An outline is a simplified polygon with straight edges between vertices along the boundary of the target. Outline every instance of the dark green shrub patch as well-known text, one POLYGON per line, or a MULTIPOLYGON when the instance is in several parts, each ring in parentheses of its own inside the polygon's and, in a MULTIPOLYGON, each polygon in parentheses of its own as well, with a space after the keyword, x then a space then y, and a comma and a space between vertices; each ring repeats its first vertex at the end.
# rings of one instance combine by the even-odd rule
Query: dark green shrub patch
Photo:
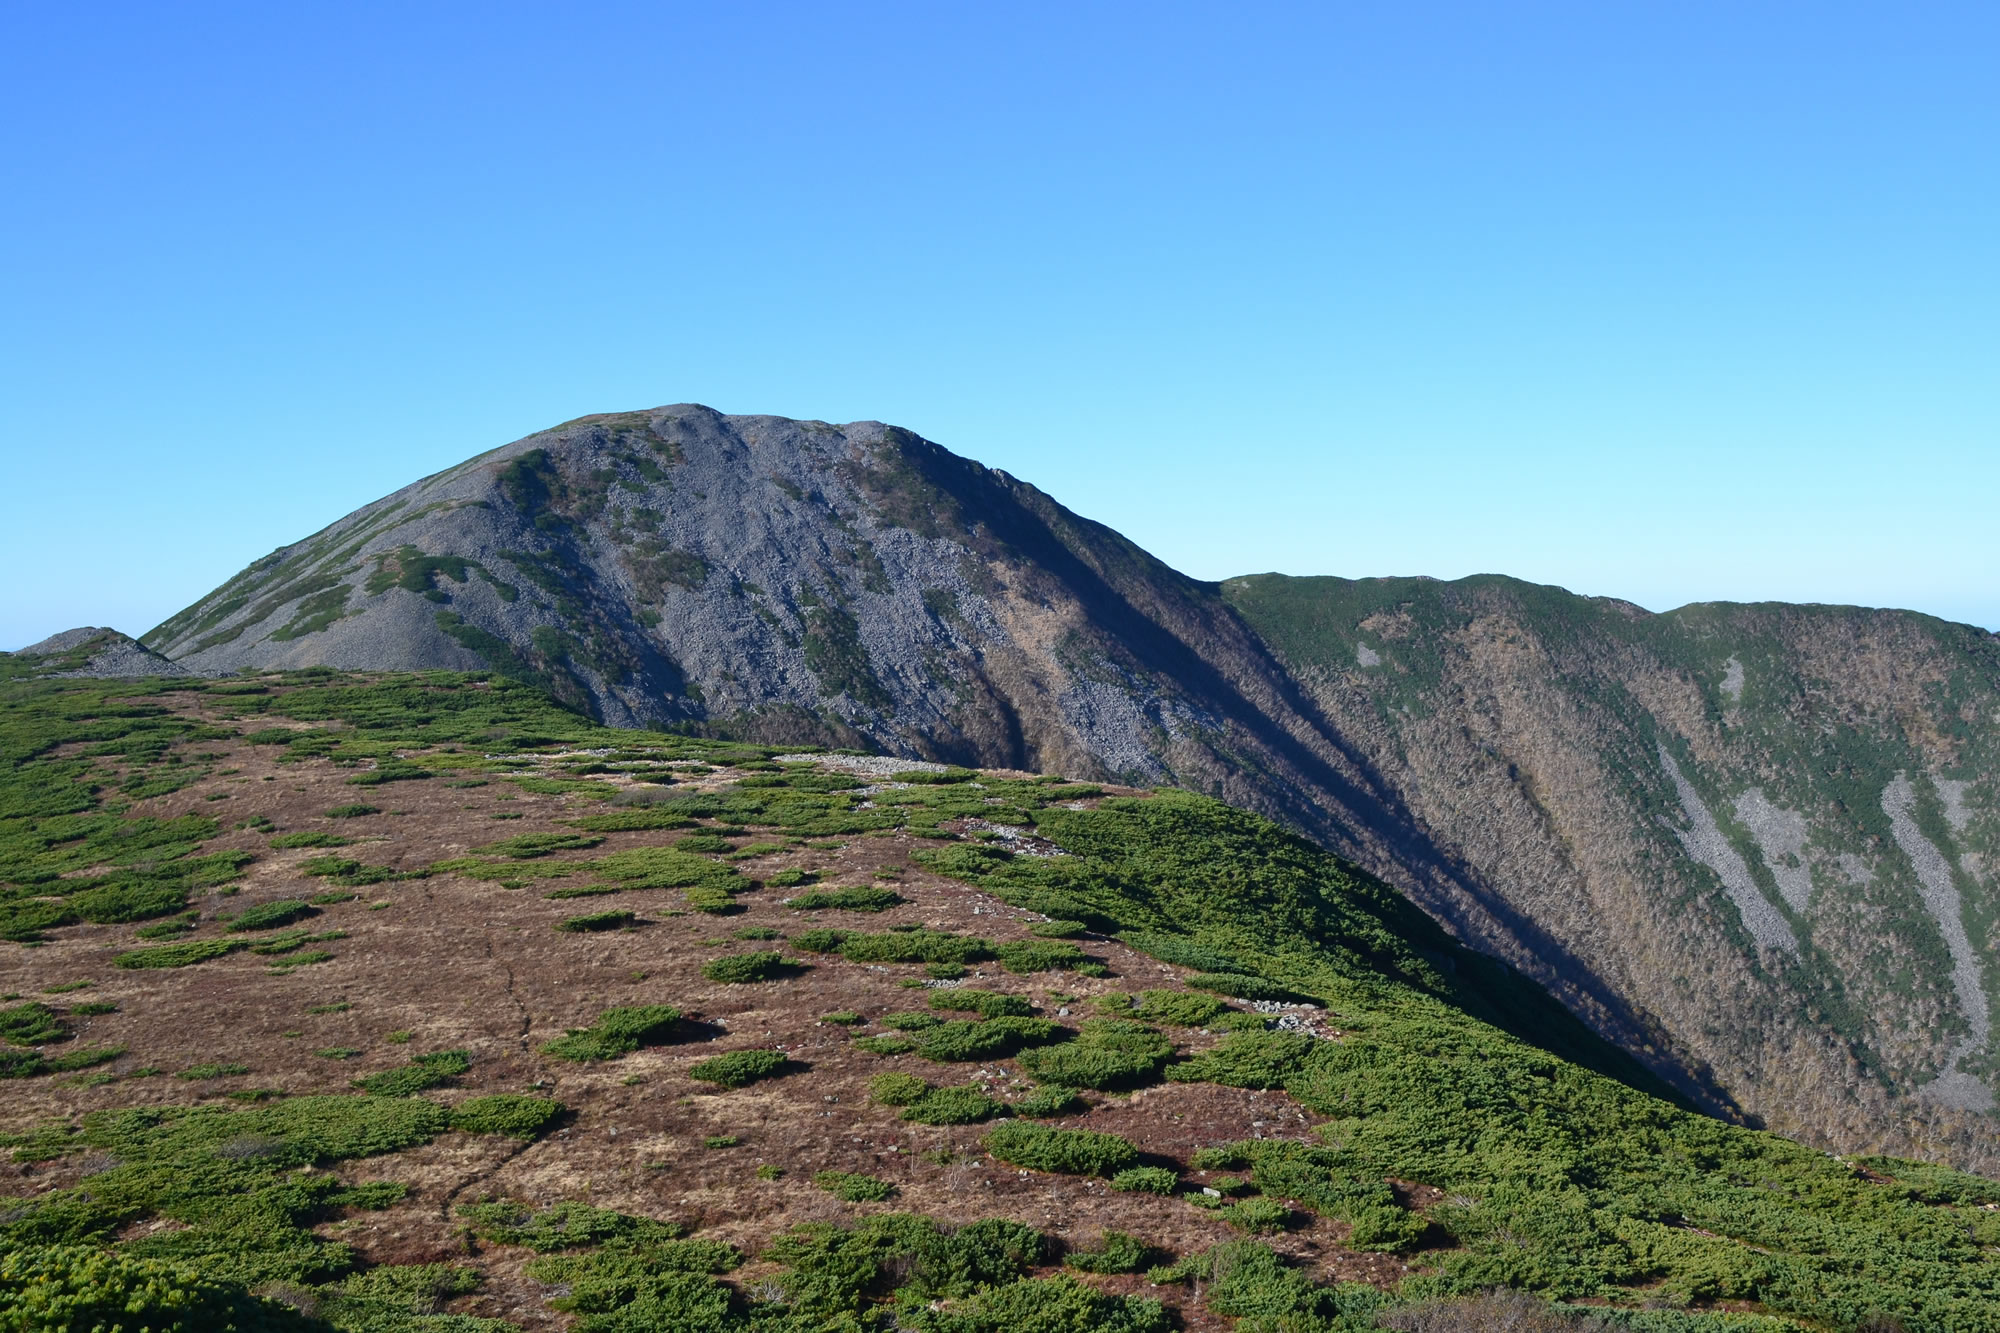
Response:
POLYGON ((126 969, 174 968, 193 965, 245 948, 247 942, 239 940, 190 940, 184 942, 138 949, 118 955, 113 961, 115 966, 126 969))
POLYGON ((139 929, 134 932, 136 937, 142 940, 168 939, 194 932, 199 926, 199 911, 190 910, 180 915, 139 929))
POLYGON ((807 931, 791 938, 792 947, 811 952, 836 952, 851 961, 866 963, 948 963, 963 964, 982 961, 993 956, 991 942, 979 938, 919 928, 873 934, 832 930, 807 931))
POLYGON ((985 1290, 938 1313, 923 1312, 914 1316, 910 1327, 918 1333, 1024 1333, 1049 1331, 1088 1330, 1092 1333, 1168 1333, 1175 1325, 1159 1301, 1149 1297, 1105 1294, 1065 1273, 1048 1278, 1025 1280, 985 1290))
POLYGON ((1167 1256, 1157 1249, 1129 1233, 1110 1230, 1104 1232, 1097 1248, 1087 1250, 1071 1250, 1065 1257, 1065 1266, 1084 1272, 1102 1274, 1119 1274, 1139 1272, 1164 1262, 1167 1256))
POLYGON ((1005 1058, 1026 1047, 1058 1040, 1063 1030, 1050 1019, 1004 1017, 984 1021, 954 1020, 943 1022, 918 1034, 916 1050, 926 1058, 941 1062, 964 1062, 1005 1058))
POLYGON ((269 846, 274 849, 320 848, 350 845, 351 839, 330 833, 314 831, 303 831, 278 835, 269 840, 269 846))
POLYGON ((603 833, 684 829, 695 826, 696 821, 684 815, 644 809, 629 809, 595 814, 568 821, 569 825, 589 833, 603 833))
POLYGON ((401 761, 384 761, 372 769, 353 775, 346 779, 349 785, 367 786, 380 785, 391 782, 421 780, 434 777, 432 772, 415 764, 401 761))
POLYGON ((1117 1172, 1111 1179, 1111 1188, 1123 1192, 1138 1192, 1169 1196, 1177 1190, 1179 1181, 1178 1174, 1169 1168, 1159 1167, 1133 1167, 1117 1172))
POLYGON ((1289 988, 1259 976, 1231 973, 1198 973, 1185 978, 1189 987, 1253 1001, 1300 1002, 1314 999, 1289 988))
POLYGON ((557 851, 590 849, 603 843, 603 837, 558 833, 537 833, 520 835, 472 849, 475 854, 505 857, 513 859, 533 859, 547 856, 557 851))
POLYGON ((1055 1173, 1112 1177, 1138 1164, 1139 1152, 1131 1142, 1119 1136, 1082 1130, 1063 1130, 1013 1120, 989 1132, 983 1141, 989 1152, 1003 1161, 1022 1168, 1055 1173))
POLYGON ((837 909, 879 913, 906 901, 894 891, 873 886, 850 886, 836 889, 813 892, 787 900, 785 906, 799 911, 837 909))
POLYGON ((66 1040, 69 1034, 52 1009, 42 1003, 32 1001, 0 1010, 0 1038, 14 1045, 32 1047, 66 1040))
POLYGON ((744 984, 782 980, 798 974, 803 967, 777 951, 760 951, 719 957, 703 965, 702 974, 709 980, 731 984, 744 984))
POLYGON ((1150 1022, 1197 1028, 1205 1026, 1229 1007, 1211 995, 1193 992, 1162 989, 1149 989, 1141 992, 1135 1010, 1136 1016, 1150 1022))
POLYGON ((731 897, 752 887, 750 882, 731 868, 709 858, 668 848, 636 848, 610 854, 592 863, 597 874, 622 889, 643 890, 679 888, 687 890, 687 902, 697 910, 726 913, 737 909, 731 897))
POLYGON ((620 1058, 642 1046, 661 1044, 671 1039, 682 1015, 678 1009, 668 1006, 613 1007, 602 1012, 596 1024, 586 1029, 571 1030, 563 1037, 545 1044, 541 1049, 544 1054, 576 1062, 605 1061, 620 1058))
POLYGON ((855 1048, 869 1053, 884 1056, 891 1056, 909 1053, 917 1048, 916 1041, 906 1036, 890 1034, 886 1035, 858 1038, 852 1043, 855 1048))
POLYGON ((974 1012, 985 1018, 1010 1017, 1028 1017, 1032 1012, 1032 1006, 1026 997, 972 988, 941 988, 932 991, 929 998, 930 1007, 938 1010, 974 1012))
POLYGON ((300 873, 306 876, 325 879, 330 883, 351 887, 372 885, 412 877, 386 866, 365 864, 355 860, 334 856, 310 857, 300 862, 297 868, 300 873))
POLYGON ((1090 961, 1080 948, 1065 941, 1052 940, 1048 941, 1016 941, 997 946, 995 952, 1000 962, 1009 972, 1028 973, 1072 968, 1090 961))
POLYGON ((248 907, 226 923, 225 930, 232 932, 258 931, 278 928, 318 914, 318 910, 303 900, 276 900, 248 907))
POLYGON ((499 1094, 472 1098, 457 1104, 450 1111, 450 1127, 472 1133, 495 1134, 531 1140, 545 1133, 567 1114, 567 1109, 559 1102, 550 1099, 524 1095, 499 1094))
POLYGON ((895 1107, 904 1107, 910 1105, 932 1089, 922 1078, 902 1073, 885 1073, 871 1078, 869 1082, 870 1097, 877 1103, 895 1107))
POLYGON ((381 813, 381 808, 361 803, 351 803, 330 808, 325 813, 326 817, 338 819, 356 818, 381 813))
POLYGON ((498 1200, 463 1206, 458 1210, 475 1234, 493 1243, 526 1247, 542 1254, 606 1245, 648 1246, 676 1240, 684 1233, 681 1227, 573 1202, 561 1202, 539 1212, 514 1201, 498 1200))
POLYGON ((176 1078, 187 1081, 207 1081, 225 1077, 238 1076, 249 1073, 249 1067, 243 1064, 234 1062, 210 1062, 189 1067, 176 1074, 176 1078))
POLYGON ((987 1094, 984 1089, 974 1085, 930 1089, 908 1104, 903 1111, 901 1119, 914 1123, 941 1126, 981 1123, 1010 1113, 1007 1105, 987 1094))
POLYGON ((672 846, 677 850, 689 853, 716 854, 728 853, 734 850, 734 845, 726 838, 710 833, 696 833, 677 839, 672 846))
POLYGON ((1292 1075, 1301 1070, 1316 1044, 1315 1040, 1302 1034, 1282 1031, 1249 1031, 1228 1033, 1215 1047, 1169 1068, 1166 1076, 1177 1082, 1209 1082, 1244 1088, 1281 1088, 1292 1075))
POLYGON ((822 1016, 821 1022, 829 1024, 850 1027, 865 1024, 866 1020, 861 1014, 853 1011, 835 1011, 822 1016))
POLYGON ((1030 927, 1030 933, 1038 937, 1050 939, 1072 939, 1087 933, 1088 925, 1084 921, 1063 919, 1053 919, 1048 921, 1035 924, 1030 927))
POLYGON ((787 1058, 782 1051, 752 1049, 727 1053, 696 1063, 688 1071, 690 1077, 726 1088, 736 1088, 767 1078, 793 1072, 804 1067, 787 1058))
POLYGON ((469 1057, 465 1051, 449 1050, 415 1057, 405 1066, 353 1080, 354 1086, 374 1095, 384 1097, 406 1097, 443 1083, 469 1069, 469 1057))
POLYGON ((316 1333, 327 1326, 287 1306, 252 1296, 242 1282, 224 1280, 198 1264, 134 1257, 84 1245, 25 1247, 0 1254, 0 1308, 13 1312, 0 1317, 9 1333, 54 1333, 58 1330, 113 1330, 132 1328, 159 1333, 316 1333))
POLYGON ((1049 1118, 1083 1112, 1088 1109, 1088 1105, 1073 1088, 1058 1085, 1038 1088, 1011 1104, 1011 1110, 1016 1115, 1038 1118, 1049 1118))
POLYGON ((1085 1021, 1075 1041, 1023 1052, 1019 1058, 1023 1069, 1038 1080, 1063 1086, 1109 1090, 1133 1088, 1155 1081, 1173 1048, 1170 1040, 1144 1024, 1119 1019, 1102 1018, 1085 1021))
POLYGON ((938 1026, 944 1021, 932 1013, 920 1011, 902 1011, 884 1015, 879 1021, 881 1026, 897 1031, 921 1031, 938 1026))
POLYGON ((640 920, 634 912, 620 908, 568 918, 554 925, 556 930, 569 933, 590 933, 623 929, 637 925, 640 920))
POLYGON ((824 1171, 813 1174, 812 1180, 814 1185, 829 1192, 844 1202, 883 1202, 898 1192, 891 1182, 862 1174, 834 1171, 824 1171))

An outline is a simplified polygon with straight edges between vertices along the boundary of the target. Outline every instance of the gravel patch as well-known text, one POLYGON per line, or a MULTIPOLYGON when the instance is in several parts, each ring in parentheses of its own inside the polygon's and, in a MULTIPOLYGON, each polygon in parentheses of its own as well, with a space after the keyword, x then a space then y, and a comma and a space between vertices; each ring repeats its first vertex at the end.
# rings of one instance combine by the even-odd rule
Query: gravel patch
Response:
POLYGON ((1906 774, 1899 774, 1883 791, 1882 808, 1891 821, 1892 835, 1917 872, 1921 899, 1937 924, 1952 958, 1952 984, 1971 1031, 1948 1055, 1943 1075, 1919 1092, 1924 1098, 1963 1110, 1989 1111, 1996 1104, 1993 1092, 1976 1079, 1955 1069, 1960 1060, 1983 1049, 1991 1038, 1991 1018, 1977 960, 1963 925, 1961 901, 1949 862, 1919 829, 1912 814, 1916 794, 1906 774))
POLYGON ((1659 749, 1660 760, 1673 783, 1689 828, 1670 828, 1689 855, 1715 873, 1738 910, 1743 923, 1759 948, 1780 950, 1797 957, 1801 949, 1788 921, 1759 891, 1743 858, 1725 836, 1711 812, 1663 745, 1659 749))

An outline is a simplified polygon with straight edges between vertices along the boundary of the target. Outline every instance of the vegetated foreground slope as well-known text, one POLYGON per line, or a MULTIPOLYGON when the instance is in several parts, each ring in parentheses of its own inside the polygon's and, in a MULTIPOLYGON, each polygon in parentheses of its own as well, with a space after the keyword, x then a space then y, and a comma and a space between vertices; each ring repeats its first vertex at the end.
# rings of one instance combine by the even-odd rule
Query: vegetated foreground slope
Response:
POLYGON ((1176 784, 1276 817, 1402 888, 1464 938, 1530 972, 1586 1021, 1708 1110, 1753 1117, 1827 1147, 1950 1155, 1960 1165, 2000 1171, 1991 1032, 1995 748, 2000 738, 2000 648, 1990 635, 1910 614, 1837 608, 1691 607, 1667 616, 1507 580, 1190 580, 1031 487, 893 427, 729 416, 686 406, 572 421, 415 484, 262 561, 145 638, 188 670, 306 666, 492 669, 535 682, 605 721, 772 742, 858 744, 942 762, 1059 770, 1092 780, 1176 784))
POLYGON ((1849 1328, 1890 1316, 1909 1329, 2000 1329, 2000 1184, 1912 1161, 1837 1158, 1686 1110, 1644 1091, 1647 1077, 1517 974, 1460 947, 1394 891, 1264 819, 1203 797, 598 728, 501 679, 300 673, 228 679, 0 683, 0 1064, 12 1178, 0 1215, 0 1308, 28 1329, 143 1312, 153 1328, 939 1330, 1366 1329, 1492 1326, 1496 1286, 1582 1303, 1548 1319, 1663 1330, 1849 1328))
MULTIPOLYGON (((1331 723, 1399 793, 1448 854, 1476 868, 1484 896, 1584 958, 1773 1127, 1843 1144, 1894 1143, 1992 1170, 2000 1161, 1992 1113, 2000 1053, 1992 1040, 1994 923, 2000 904, 1994 857, 2000 826, 2000 645, 1985 632, 1908 613, 1780 605, 1696 605, 1663 615, 1500 578, 1457 581, 1297 579, 1274 576, 1229 581, 1223 591, 1291 665, 1331 723)), ((1424 905, 1533 973, 1535 946, 1472 895, 1424 905)))

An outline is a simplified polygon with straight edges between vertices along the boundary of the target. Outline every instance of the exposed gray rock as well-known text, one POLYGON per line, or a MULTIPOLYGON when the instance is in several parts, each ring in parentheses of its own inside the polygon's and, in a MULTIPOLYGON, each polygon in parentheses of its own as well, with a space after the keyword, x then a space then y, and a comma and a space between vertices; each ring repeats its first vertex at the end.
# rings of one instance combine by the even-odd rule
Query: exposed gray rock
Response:
POLYGON ((1712 812, 1663 745, 1659 749, 1659 757, 1675 789, 1688 826, 1672 830, 1690 856, 1711 869, 1736 907, 1744 927, 1759 948, 1782 951, 1796 958, 1800 945, 1788 922, 1758 889, 1742 856, 1722 832, 1712 812))
POLYGON ((155 676, 186 676, 198 673, 155 652, 121 632, 103 627, 80 627, 58 633, 11 655, 19 659, 42 659, 35 674, 51 677, 132 678, 155 676))

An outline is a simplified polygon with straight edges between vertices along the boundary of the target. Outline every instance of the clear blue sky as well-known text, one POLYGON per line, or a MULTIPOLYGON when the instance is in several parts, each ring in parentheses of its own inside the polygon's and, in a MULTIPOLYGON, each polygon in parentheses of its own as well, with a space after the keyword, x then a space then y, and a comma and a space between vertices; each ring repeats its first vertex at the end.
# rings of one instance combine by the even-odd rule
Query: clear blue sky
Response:
POLYGON ((1871 3, 875 4, 22 4, 0 10, 0 559, 0 647, 83 622, 143 631, 251 560, 426 472, 574 415, 694 399, 726 411, 893 421, 1035 483, 1192 573, 1508 573, 1664 608, 1692 600, 1777 598, 1901 605, 2000 627, 2000 5, 1871 3))

